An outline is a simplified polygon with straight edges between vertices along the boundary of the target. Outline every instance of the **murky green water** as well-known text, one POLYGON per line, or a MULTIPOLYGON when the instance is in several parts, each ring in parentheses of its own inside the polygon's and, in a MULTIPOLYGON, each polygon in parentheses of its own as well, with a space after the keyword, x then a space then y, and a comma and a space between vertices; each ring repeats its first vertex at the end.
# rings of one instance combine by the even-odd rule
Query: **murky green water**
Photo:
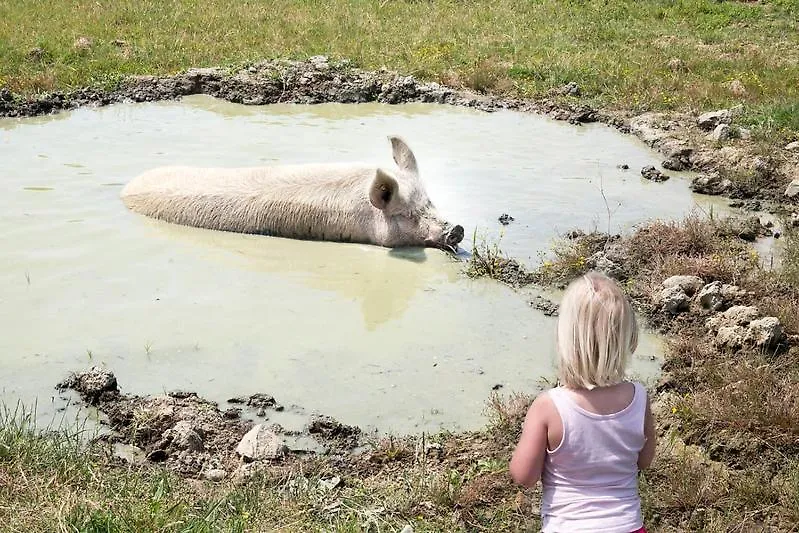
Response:
MULTIPOLYGON (((145 169, 168 164, 228 166, 360 160, 392 164, 386 135, 402 134, 416 153, 430 196, 446 219, 489 237, 501 235, 503 250, 533 263, 557 232, 594 225, 606 230, 609 207, 614 231, 652 217, 680 217, 696 206, 684 178, 658 184, 642 181, 637 169, 658 162, 657 155, 632 139, 601 126, 577 127, 511 111, 489 114, 444 106, 343 105, 246 107, 195 96, 178 103, 122 105, 25 120, 0 120, 0 244, 4 258, 0 268, 0 354, 2 398, 6 403, 37 401, 43 418, 62 404, 52 387, 70 371, 101 363, 116 372, 123 390, 140 394, 187 388, 215 400, 257 392, 272 393, 279 401, 380 430, 409 431, 479 427, 485 400, 498 383, 504 391, 534 389, 540 377, 552 374, 554 321, 529 308, 524 297, 492 282, 465 280, 450 257, 436 250, 396 252, 370 246, 308 242, 207 231, 159 223, 127 212, 118 196, 122 185, 145 169), (503 212, 517 219, 505 229, 496 220, 503 212)), ((657 339, 646 338, 634 370, 645 377, 657 373, 657 339)))

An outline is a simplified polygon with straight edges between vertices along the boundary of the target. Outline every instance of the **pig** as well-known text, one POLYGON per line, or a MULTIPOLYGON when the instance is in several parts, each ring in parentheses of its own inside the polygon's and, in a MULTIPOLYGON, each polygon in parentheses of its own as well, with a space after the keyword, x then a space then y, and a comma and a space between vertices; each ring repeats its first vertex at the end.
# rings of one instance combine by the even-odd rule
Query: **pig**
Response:
POLYGON ((406 247, 429 247, 455 251, 465 235, 462 226, 449 224, 439 216, 420 179, 416 158, 404 140, 396 136, 389 136, 396 169, 390 169, 359 163, 306 164, 240 168, 201 168, 180 166, 162 167, 147 171, 131 180, 121 191, 121 199, 131 211, 171 223, 224 231, 259 234, 295 239, 363 243, 391 248, 406 247))

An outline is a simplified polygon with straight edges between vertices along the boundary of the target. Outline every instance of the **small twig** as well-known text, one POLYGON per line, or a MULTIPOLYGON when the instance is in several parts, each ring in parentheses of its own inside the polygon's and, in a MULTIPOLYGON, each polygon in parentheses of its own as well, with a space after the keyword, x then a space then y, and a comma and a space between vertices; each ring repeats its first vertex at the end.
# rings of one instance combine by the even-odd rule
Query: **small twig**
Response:
POLYGON ((621 206, 621 202, 619 202, 616 208, 612 212, 609 206, 609 203, 604 190, 603 176, 600 171, 599 175, 600 183, 599 190, 606 208, 607 216, 607 233, 606 241, 604 247, 606 251, 608 245, 610 241, 611 231, 611 224, 612 216, 621 206))

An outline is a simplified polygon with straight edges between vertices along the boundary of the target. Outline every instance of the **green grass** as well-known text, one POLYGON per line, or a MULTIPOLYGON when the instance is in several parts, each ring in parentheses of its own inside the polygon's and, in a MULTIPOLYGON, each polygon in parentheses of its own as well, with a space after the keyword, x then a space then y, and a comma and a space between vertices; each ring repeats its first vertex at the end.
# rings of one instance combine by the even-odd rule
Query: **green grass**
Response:
MULTIPOLYGON (((344 468, 341 463, 322 458, 303 460, 262 470, 244 481, 214 483, 206 481, 183 479, 156 465, 133 467, 112 459, 103 443, 92 442, 90 433, 66 425, 55 431, 34 429, 32 412, 5 412, 0 415, 0 531, 138 532, 145 531, 175 532, 312 531, 398 531, 410 523, 415 531, 441 531, 453 529, 457 523, 474 530, 518 531, 538 522, 536 516, 518 511, 514 497, 516 493, 507 476, 507 459, 492 459, 493 447, 480 456, 455 453, 459 459, 451 465, 417 457, 416 440, 395 438, 376 442, 360 468, 344 468), (333 489, 325 488, 319 481, 340 475, 343 485, 333 489), (499 480, 496 484, 484 484, 486 479, 499 480)), ((470 436, 465 434, 457 442, 470 452, 470 436)), ((453 439, 453 435, 442 435, 440 439, 453 439)))
POLYGON ((578 83, 588 101, 631 110, 691 108, 704 109, 741 103, 754 105, 753 119, 797 130, 795 107, 799 91, 799 1, 750 3, 703 0, 539 1, 516 0, 468 1, 354 0, 265 2, 249 0, 238 2, 179 0, 118 0, 104 2, 73 0, 58 3, 20 0, 0 3, 0 82, 15 92, 27 93, 104 83, 126 74, 172 73, 187 67, 242 63, 272 57, 304 58, 317 53, 349 58, 366 68, 387 67, 433 80, 532 97, 572 80, 578 83), (737 98, 726 86, 735 78, 743 83, 748 94, 737 98), (77 50, 73 43, 83 35, 94 42, 89 50, 77 50), (668 64, 671 58, 682 59, 683 67, 672 70, 668 64), (36 46, 44 51, 40 57, 29 54, 36 46))

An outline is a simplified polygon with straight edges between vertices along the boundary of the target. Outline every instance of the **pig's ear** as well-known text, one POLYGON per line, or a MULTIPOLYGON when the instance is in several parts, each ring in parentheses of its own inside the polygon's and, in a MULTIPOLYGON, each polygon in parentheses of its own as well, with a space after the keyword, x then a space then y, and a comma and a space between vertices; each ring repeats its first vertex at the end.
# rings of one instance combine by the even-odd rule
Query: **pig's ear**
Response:
POLYGON ((396 136, 389 136, 389 140, 391 141, 394 161, 401 170, 409 172, 415 175, 419 174, 416 159, 413 153, 407 144, 400 138, 396 136))
POLYGON ((381 210, 385 210, 397 192, 398 184, 394 178, 382 170, 378 168, 374 179, 370 187, 370 201, 374 207, 381 210))

